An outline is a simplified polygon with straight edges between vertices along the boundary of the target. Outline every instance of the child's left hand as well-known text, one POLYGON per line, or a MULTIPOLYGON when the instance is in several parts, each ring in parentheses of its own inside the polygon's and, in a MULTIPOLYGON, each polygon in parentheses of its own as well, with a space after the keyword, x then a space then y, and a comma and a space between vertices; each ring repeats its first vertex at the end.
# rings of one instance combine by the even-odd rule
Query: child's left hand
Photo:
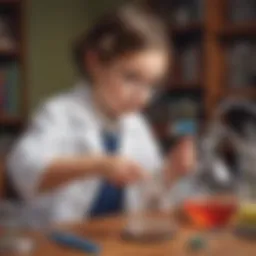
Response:
POLYGON ((169 184, 174 182, 178 180, 180 178, 188 174, 192 171, 194 171, 197 163, 197 156, 195 144, 193 137, 184 137, 178 144, 168 155, 166 161, 165 170, 165 176, 166 180, 169 184))

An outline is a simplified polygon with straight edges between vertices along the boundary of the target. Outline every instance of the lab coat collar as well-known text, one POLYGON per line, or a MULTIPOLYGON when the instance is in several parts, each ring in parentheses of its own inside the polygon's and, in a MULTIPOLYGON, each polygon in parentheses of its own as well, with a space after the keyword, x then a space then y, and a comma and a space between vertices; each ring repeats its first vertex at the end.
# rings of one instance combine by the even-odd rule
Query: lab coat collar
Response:
POLYGON ((106 129, 114 130, 122 133, 125 129, 127 132, 127 128, 131 133, 133 129, 133 127, 130 122, 132 114, 130 115, 126 115, 121 117, 117 120, 116 124, 111 123, 111 122, 97 107, 93 99, 91 86, 89 82, 84 80, 81 80, 76 84, 75 89, 75 95, 80 104, 86 109, 87 109, 90 115, 96 126, 95 128, 99 130, 106 129))

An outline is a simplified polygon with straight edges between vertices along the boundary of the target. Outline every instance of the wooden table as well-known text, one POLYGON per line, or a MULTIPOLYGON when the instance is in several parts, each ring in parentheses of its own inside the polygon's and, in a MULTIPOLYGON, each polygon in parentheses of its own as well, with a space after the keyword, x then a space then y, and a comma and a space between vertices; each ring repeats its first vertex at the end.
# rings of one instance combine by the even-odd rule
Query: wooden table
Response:
MULTIPOLYGON (((126 219, 123 217, 111 217, 113 218, 97 219, 83 223, 64 226, 64 229, 93 240, 99 244, 102 248, 101 256, 182 256, 196 255, 205 256, 223 256, 256 256, 256 245, 255 241, 251 241, 239 238, 230 232, 224 232, 224 234, 216 234, 212 236, 212 239, 209 238, 208 247, 211 252, 204 251, 193 253, 186 249, 187 240, 199 232, 189 227, 181 225, 178 232, 173 239, 160 242, 150 243, 141 243, 124 241, 120 236, 120 232, 126 223, 126 219)), ((47 240, 47 238, 40 234, 35 234, 34 236, 37 242, 37 247, 33 255, 40 256, 81 256, 86 254, 82 252, 59 246, 47 240)))

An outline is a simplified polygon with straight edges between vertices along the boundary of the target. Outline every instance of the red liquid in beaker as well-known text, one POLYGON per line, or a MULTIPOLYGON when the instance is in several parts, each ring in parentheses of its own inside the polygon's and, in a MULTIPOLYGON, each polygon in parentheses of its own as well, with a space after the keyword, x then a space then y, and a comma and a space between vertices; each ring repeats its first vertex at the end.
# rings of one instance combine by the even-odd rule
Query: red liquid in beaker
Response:
POLYGON ((219 228, 224 226, 228 224, 230 220, 236 211, 237 207, 236 203, 232 200, 213 199, 209 198, 201 199, 196 198, 194 199, 190 199, 184 203, 184 208, 185 212, 189 217, 192 222, 198 227, 203 228, 219 228))

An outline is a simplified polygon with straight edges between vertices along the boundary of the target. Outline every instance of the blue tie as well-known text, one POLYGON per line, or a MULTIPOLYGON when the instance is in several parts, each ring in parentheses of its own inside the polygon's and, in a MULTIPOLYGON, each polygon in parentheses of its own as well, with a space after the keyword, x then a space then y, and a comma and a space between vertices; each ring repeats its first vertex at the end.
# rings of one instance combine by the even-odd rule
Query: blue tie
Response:
MULTIPOLYGON (((94 203, 90 213, 90 216, 94 217, 118 213, 121 212, 122 208, 123 198, 123 189, 121 188, 116 187, 108 182, 104 181, 97 197, 96 196, 96 200, 94 203)), ((105 150, 105 152, 109 154, 113 154, 117 153, 119 146, 119 138, 118 134, 108 133, 110 132, 103 132, 102 135, 102 142, 104 146, 105 150)))

